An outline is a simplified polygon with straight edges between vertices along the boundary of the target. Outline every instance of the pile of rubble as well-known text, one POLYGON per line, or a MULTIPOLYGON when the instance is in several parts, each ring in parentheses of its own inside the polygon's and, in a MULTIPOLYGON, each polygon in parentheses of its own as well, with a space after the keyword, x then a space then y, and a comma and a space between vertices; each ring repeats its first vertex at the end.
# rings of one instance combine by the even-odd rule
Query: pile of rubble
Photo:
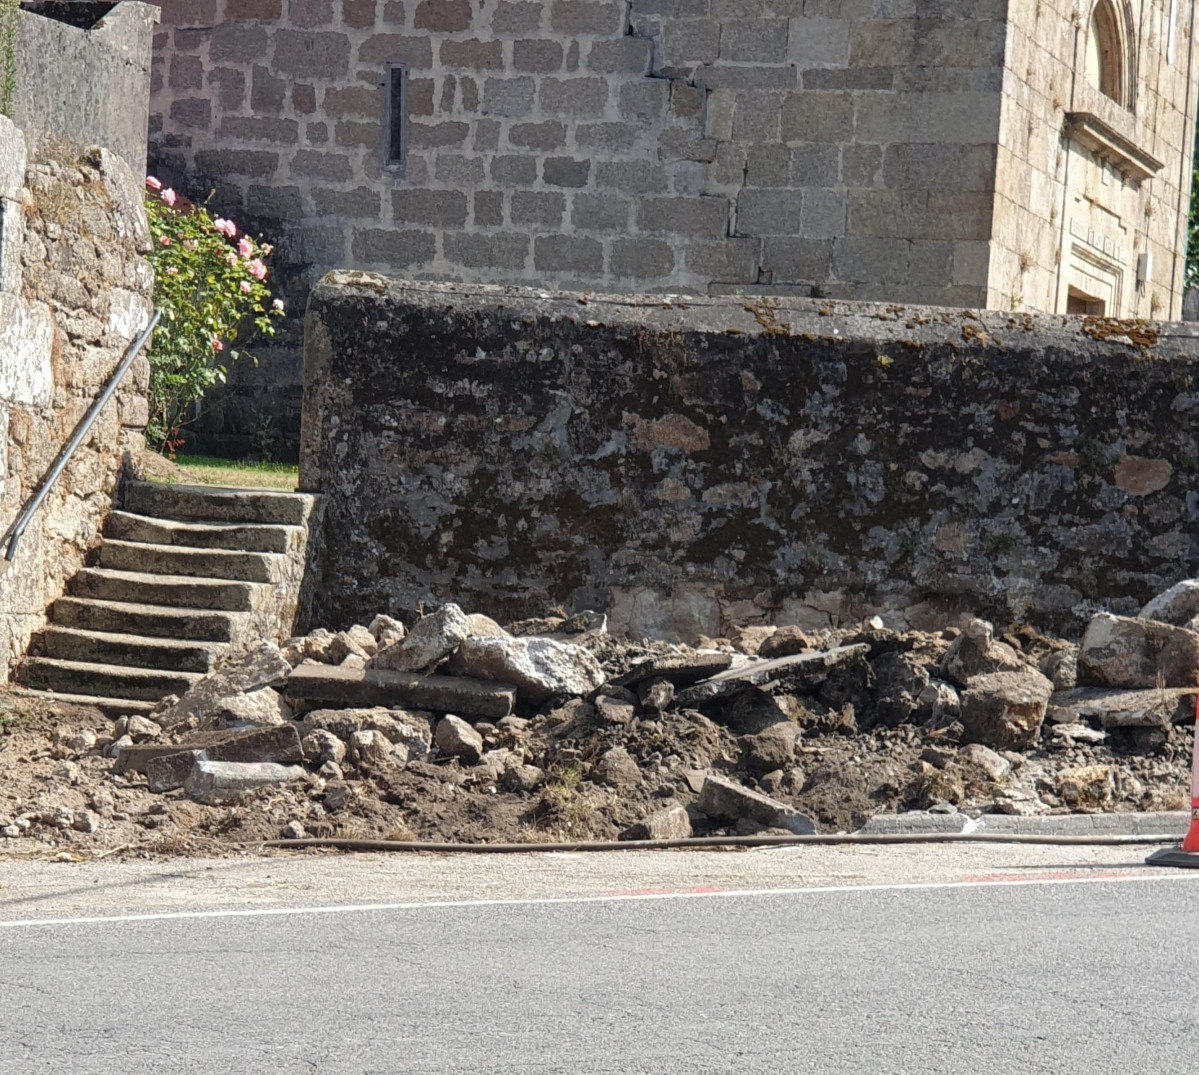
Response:
POLYGON ((874 814, 910 809, 1028 814, 1071 811, 1176 809, 1185 802, 1199 656, 1199 582, 1185 582, 1159 597, 1137 619, 1098 614, 1078 645, 1023 629, 996 639, 991 624, 972 618, 942 633, 891 633, 877 619, 852 630, 805 632, 793 627, 752 627, 690 646, 617 639, 596 612, 501 625, 450 604, 416 620, 411 630, 387 615, 337 633, 321 629, 281 646, 265 642, 144 716, 17 719, 10 711, 0 749, 0 847, 73 846, 181 851, 278 838, 322 837, 506 842, 852 830, 874 814))

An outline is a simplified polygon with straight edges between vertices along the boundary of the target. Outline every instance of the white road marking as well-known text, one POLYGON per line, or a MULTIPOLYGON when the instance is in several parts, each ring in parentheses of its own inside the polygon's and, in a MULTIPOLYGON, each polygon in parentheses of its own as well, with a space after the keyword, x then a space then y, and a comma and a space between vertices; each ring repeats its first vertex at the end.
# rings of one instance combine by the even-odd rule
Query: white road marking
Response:
POLYGON ((0 920, 0 929, 199 919, 310 915, 442 909, 704 899, 751 898, 921 890, 960 889, 994 886, 1023 887, 1043 885, 1102 884, 1140 882, 1182 881, 1199 878, 1199 873, 1180 872, 1165 874, 1107 874, 1100 876, 983 879, 948 882, 921 882, 889 884, 824 886, 783 888, 613 893, 595 896, 489 899, 440 900, 320 906, 206 910, 60 918, 0 920))

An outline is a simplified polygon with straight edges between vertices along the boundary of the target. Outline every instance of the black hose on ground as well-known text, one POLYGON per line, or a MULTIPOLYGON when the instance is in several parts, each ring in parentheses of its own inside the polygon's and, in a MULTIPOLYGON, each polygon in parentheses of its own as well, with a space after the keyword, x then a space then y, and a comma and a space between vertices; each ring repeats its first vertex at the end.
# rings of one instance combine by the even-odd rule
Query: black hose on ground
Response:
POLYGON ((287 849, 321 848, 362 851, 507 854, 541 852, 579 852, 756 847, 861 845, 900 845, 946 843, 997 843, 1076 846, 1165 845, 1180 843, 1178 834, 1057 836, 1053 835, 948 832, 907 834, 876 833, 691 837, 682 839, 540 843, 451 843, 331 838, 282 839, 265 841, 260 846, 287 849))

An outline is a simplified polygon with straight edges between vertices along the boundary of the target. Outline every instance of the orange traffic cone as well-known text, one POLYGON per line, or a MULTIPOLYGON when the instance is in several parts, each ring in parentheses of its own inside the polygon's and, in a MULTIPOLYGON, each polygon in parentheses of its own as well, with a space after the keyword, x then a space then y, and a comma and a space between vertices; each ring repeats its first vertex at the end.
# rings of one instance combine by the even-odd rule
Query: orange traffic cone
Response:
POLYGON ((1147 857, 1146 864, 1161 866, 1175 866, 1187 868, 1199 868, 1199 696, 1196 698, 1196 721, 1193 754, 1191 791, 1191 815, 1188 830, 1180 848, 1163 848, 1147 857))

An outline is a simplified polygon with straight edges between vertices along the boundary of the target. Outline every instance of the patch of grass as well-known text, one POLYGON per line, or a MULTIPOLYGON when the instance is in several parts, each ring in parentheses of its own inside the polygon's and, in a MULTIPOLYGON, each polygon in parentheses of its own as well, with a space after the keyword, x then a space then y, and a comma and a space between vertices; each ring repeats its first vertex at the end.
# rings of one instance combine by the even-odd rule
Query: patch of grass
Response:
POLYGON ((169 484, 186 483, 253 488, 264 488, 294 491, 298 483, 298 467, 294 464, 262 462, 239 461, 199 455, 177 455, 175 463, 182 473, 177 476, 149 478, 169 484))
POLYGON ((12 734, 16 729, 30 723, 33 718, 33 714, 9 709, 0 709, 0 735, 12 734))
POLYGON ((585 839, 594 835, 600 820, 598 810, 578 790, 582 780, 582 772, 573 766, 563 771, 556 780, 545 785, 534 811, 534 817, 539 828, 555 834, 559 840, 585 839))

